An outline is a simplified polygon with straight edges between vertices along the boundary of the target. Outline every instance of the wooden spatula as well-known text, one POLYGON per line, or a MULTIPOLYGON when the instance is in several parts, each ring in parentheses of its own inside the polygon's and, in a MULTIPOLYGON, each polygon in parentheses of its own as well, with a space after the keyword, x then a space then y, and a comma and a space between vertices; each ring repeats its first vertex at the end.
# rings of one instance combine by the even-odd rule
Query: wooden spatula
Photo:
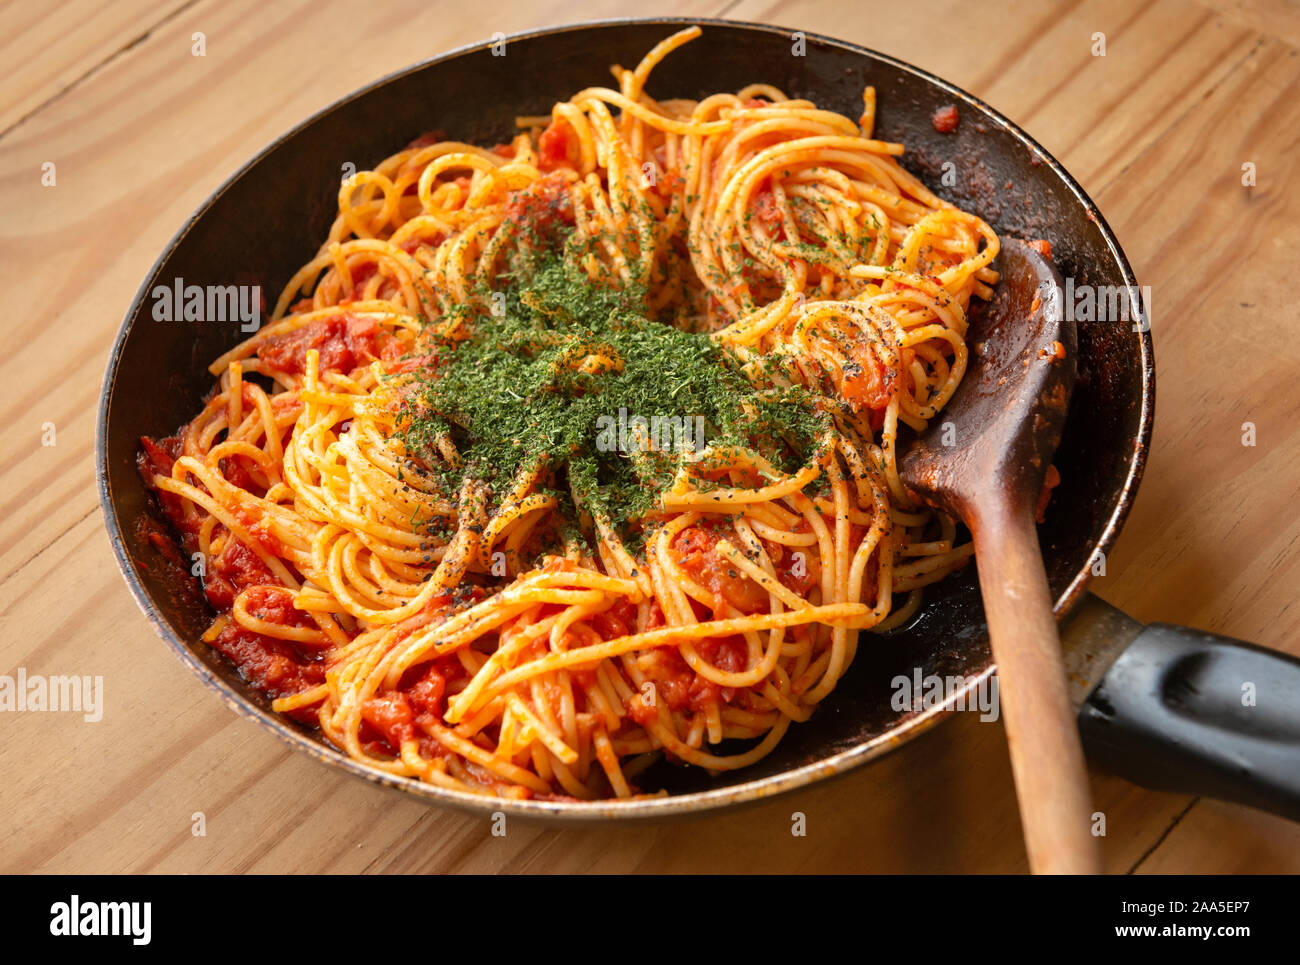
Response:
POLYGON ((1001 714, 1006 730, 1030 867, 1034 873, 1099 873, 1099 849, 1092 833, 1092 806, 1075 716, 1068 696, 1056 623, 1035 527, 1036 507, 1059 439, 1075 374, 1076 337, 1073 322, 1061 318, 1061 278, 1045 255, 1021 241, 1006 240, 999 256, 1001 279, 985 311, 974 313, 967 339, 972 355, 962 384, 949 403, 899 460, 903 482, 917 498, 963 521, 971 531, 994 659, 998 667, 1001 714))

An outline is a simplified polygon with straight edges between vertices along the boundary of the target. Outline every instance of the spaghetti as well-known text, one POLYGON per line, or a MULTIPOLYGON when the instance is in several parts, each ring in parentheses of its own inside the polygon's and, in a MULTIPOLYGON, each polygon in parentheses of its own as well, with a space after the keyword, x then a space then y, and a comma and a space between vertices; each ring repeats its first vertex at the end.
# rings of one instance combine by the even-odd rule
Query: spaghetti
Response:
POLYGON ((896 162, 903 145, 873 139, 874 90, 867 87, 857 122, 761 84, 695 101, 653 99, 644 89, 653 67, 700 31, 692 27, 663 40, 634 69, 612 68, 617 87, 588 87, 544 117, 524 117, 513 141, 489 149, 429 135, 341 185, 338 216, 318 254, 289 281, 264 329, 211 364, 218 384, 200 414, 171 439, 145 440, 139 461, 220 614, 205 637, 284 713, 318 727, 331 743, 374 768, 452 788, 513 797, 630 797, 644 768, 662 756, 716 772, 742 768, 770 753, 792 722, 806 721, 852 663, 861 630, 897 627, 918 610, 921 589, 969 560, 952 521, 912 505, 895 469, 899 424, 922 429, 953 395, 967 365, 966 314, 971 298, 990 298, 999 239, 983 221, 937 198, 896 162))

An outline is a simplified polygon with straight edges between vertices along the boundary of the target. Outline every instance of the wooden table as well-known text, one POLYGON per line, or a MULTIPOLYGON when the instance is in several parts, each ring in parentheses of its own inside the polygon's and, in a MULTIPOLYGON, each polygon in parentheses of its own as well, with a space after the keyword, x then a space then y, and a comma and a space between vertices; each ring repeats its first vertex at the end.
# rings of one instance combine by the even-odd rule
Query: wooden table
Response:
MULTIPOLYGON (((485 821, 434 808, 324 769, 230 712, 173 658, 132 602, 112 560, 93 485, 93 417, 106 356, 125 308, 158 252, 199 201, 258 148, 314 110, 391 70, 460 44, 562 21, 640 14, 645 6, 623 0, 499 0, 486 20, 471 3, 371 0, 360 17, 355 4, 128 0, 0 7, 0 267, 6 337, 0 367, 0 672, 103 674, 108 708, 98 724, 67 713, 0 714, 0 871, 163 872, 547 871, 1021 871, 1026 868, 1003 733, 964 714, 866 770, 760 807, 670 825, 558 831, 516 822, 499 838, 485 821), (794 810, 806 814, 807 836, 790 834, 794 810), (192 56, 195 31, 205 34, 206 57, 192 56), (43 163, 55 162, 55 185, 42 186, 43 163), (205 815, 206 835, 192 834, 195 813, 205 815)), ((933 0, 899 5, 855 0, 671 0, 655 12, 770 22, 856 41, 927 68, 982 97, 1028 129, 1080 180, 1114 226, 1143 284, 1151 285, 1160 392, 1154 446, 1139 500, 1097 593, 1141 619, 1185 622, 1300 654, 1300 516, 1294 505, 1300 486, 1300 313, 1291 290, 1300 256, 1300 8, 1284 0, 1080 0, 986 4, 933 0), (1257 445, 1242 445, 1243 422, 1256 425, 1257 445), (1256 185, 1242 186, 1244 163, 1255 165, 1256 185), (1096 34, 1105 33, 1106 56, 1093 56, 1096 34)), ((1300 872, 1300 827, 1241 807, 1144 791, 1096 773, 1093 797, 1109 818, 1104 861, 1111 872, 1300 872)))

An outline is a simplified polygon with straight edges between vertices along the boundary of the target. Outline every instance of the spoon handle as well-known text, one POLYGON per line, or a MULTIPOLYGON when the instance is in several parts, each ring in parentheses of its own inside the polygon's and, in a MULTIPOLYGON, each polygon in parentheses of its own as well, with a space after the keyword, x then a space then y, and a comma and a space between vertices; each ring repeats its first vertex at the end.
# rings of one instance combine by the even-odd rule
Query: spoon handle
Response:
POLYGON ((1093 814, 1088 781, 1075 715, 1067 690, 1058 632, 1035 528, 1029 510, 995 491, 971 516, 979 579, 999 681, 999 693, 1030 868, 1034 874, 1093 874, 1101 872, 1098 842, 1092 833, 1093 814))

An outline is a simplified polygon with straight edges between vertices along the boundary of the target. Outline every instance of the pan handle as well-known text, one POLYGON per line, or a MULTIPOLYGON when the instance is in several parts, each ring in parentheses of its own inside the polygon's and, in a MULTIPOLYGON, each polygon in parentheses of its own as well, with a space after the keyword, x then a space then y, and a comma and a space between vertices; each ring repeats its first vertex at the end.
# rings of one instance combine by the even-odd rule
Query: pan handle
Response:
POLYGON ((1168 624, 1151 624, 1130 644, 1093 690, 1079 712, 1079 725, 1089 759, 1136 784, 1157 790, 1201 795, 1238 802, 1300 822, 1300 660, 1231 638, 1168 624))

